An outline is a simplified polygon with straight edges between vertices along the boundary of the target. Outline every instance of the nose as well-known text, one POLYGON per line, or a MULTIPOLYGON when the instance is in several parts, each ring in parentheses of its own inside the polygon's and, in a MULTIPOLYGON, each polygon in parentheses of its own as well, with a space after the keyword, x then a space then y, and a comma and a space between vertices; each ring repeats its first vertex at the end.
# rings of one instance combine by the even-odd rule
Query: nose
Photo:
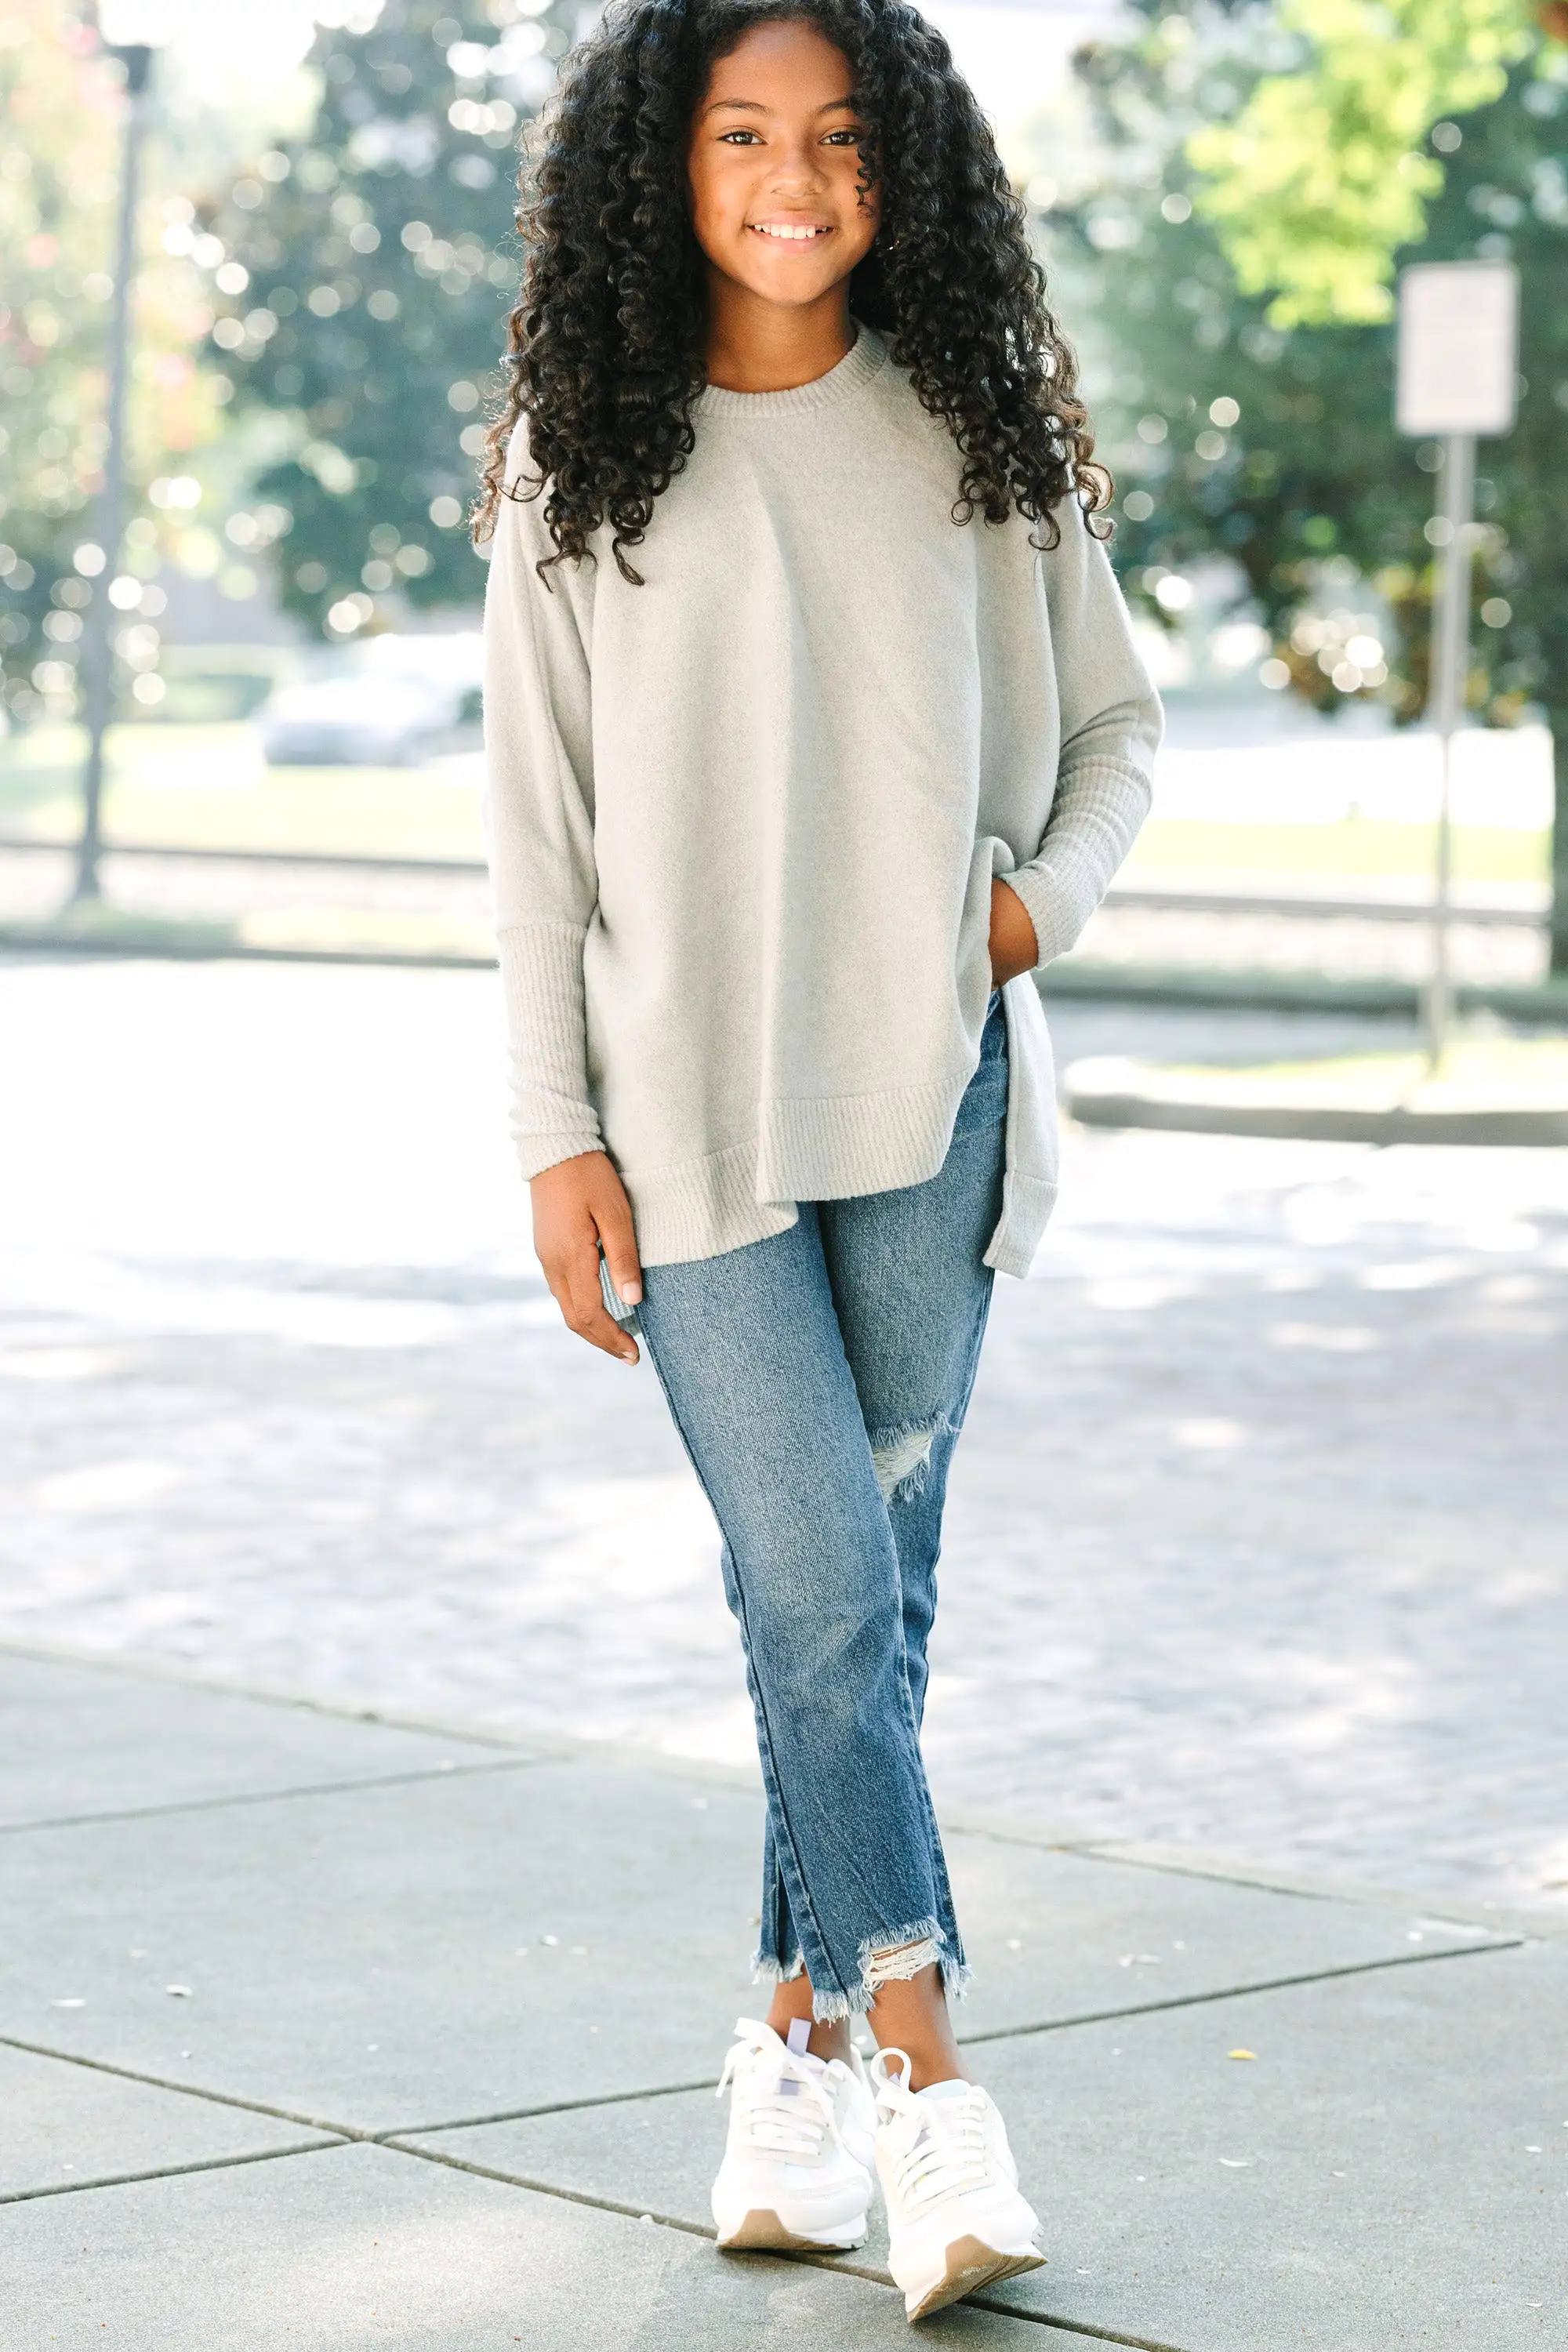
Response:
POLYGON ((781 194, 807 193, 824 185, 826 178, 820 152, 815 139, 804 135, 800 140, 783 149, 776 156, 773 180, 773 190, 781 194))

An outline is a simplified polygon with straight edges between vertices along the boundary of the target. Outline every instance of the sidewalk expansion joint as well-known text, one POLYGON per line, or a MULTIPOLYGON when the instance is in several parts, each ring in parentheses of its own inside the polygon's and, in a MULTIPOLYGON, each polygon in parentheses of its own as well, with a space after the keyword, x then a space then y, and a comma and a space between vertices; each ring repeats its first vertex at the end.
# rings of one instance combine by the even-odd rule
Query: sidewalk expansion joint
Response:
POLYGON ((210 1696, 237 1699, 286 1712, 305 1713, 343 1722, 415 1733, 437 1740, 508 1752, 528 1751, 530 1760, 562 1760, 547 1753, 551 1734, 510 1734, 479 1726, 459 1727, 447 1722, 411 1715, 395 1708, 296 1692, 195 1671, 165 1659, 21 1641, 9 1637, 0 1641, 0 1656, 13 1656, 45 1664, 105 1674, 126 1680, 162 1683, 210 1696))
MULTIPOLYGON (((1358 1903, 1380 1908, 1426 1907, 1429 1912, 1448 1900, 1458 1911, 1465 1907, 1461 1898, 1398 1890, 1392 1893, 1382 1888, 1331 1885, 1312 1886, 1238 1864, 1227 1868, 1223 1862, 1160 1856, 1144 1852, 1121 1850, 1116 1840, 1077 1841, 1062 1848, 1085 1860, 1211 1883, 1228 1885, 1306 1902, 1358 1903)), ((1479 1918, 1464 1922, 1480 1936, 1495 1932, 1479 1918)))
POLYGON ((121 2186, 226 2169, 340 2147, 346 2144, 340 2138, 322 2138, 282 2147, 114 2175, 97 2177, 8 2192, 0 2192, 0 2206, 121 2186))
POLYGON ((267 1790, 240 1791, 227 1796, 171 1801, 164 1803, 0 1824, 0 1836, 154 1819, 311 1798, 525 1770, 552 1759, 519 1755, 475 1763, 437 1765, 363 1779, 297 1785, 267 1790))
POLYGON ((1028 2037, 1150 2014, 1223 2002, 1244 1997, 1428 1964, 1524 1949, 1527 1938, 1517 1938, 1455 1947, 1446 1950, 1405 1954, 1112 2008, 1020 2026, 1001 2027, 958 2037, 961 2048, 1028 2037))
MULTIPOLYGON (((1447 1950, 1393 1955, 1382 1958, 1067 2016, 1058 2019, 958 2034, 960 2047, 969 2047, 1191 2007, 1420 1964, 1523 1948, 1524 1937, 1457 1947, 1447 1950)), ((399 2126, 368 2137, 385 2144, 406 2138, 427 2138, 447 2133, 713 2090, 717 2078, 710 2075, 680 2082, 571 2098, 500 2111, 399 2126)))
POLYGON ((1290 1899, 1321 1903, 1353 1899, 1342 1893, 1269 1881, 1237 1866, 1234 1872, 1150 1858, 1144 1854, 1119 1852, 1113 1841, 1058 1836, 1037 1839, 1023 1829, 1013 1830, 964 1821, 961 1813, 955 1817, 943 1816, 944 1823, 953 1833, 1005 1845, 1021 1846, 1030 1850, 1073 1855, 1077 1859, 1255 1888, 1290 1899))
POLYGON ((635 2104, 658 2098, 716 2089, 717 2078, 710 2074, 702 2078, 648 2087, 559 2100, 531 2106, 431 2123, 397 2126, 374 2136, 383 2143, 399 2137, 429 2137, 437 2134, 597 2108, 620 2104, 635 2104))
MULTIPOLYGON (((519 2174, 420 2147, 393 2137, 379 2143, 399 2153, 525 2190, 714 2242, 717 2233, 712 2226, 585 2191, 570 2189, 539 2177, 519 2174)), ((1183 2347, 1018 2307, 993 2298, 975 2295, 966 2301, 1008 2318, 1129 2348, 1129 2352, 1184 2352, 1183 2347)), ((830 2252, 802 2249, 761 2249, 730 2257, 736 2261, 776 2260, 866 2282, 888 2290, 896 2285, 887 2269, 850 2261, 830 2252)))
POLYGON ((232 2094, 226 2094, 48 2045, 40 2045, 13 2035, 0 2034, 0 2045, 226 2108, 263 2116, 329 2136, 340 2142, 374 2144, 378 2136, 369 2130, 300 2113, 232 2094))
POLYGON ((395 2153, 566 2201, 641 2221, 645 2216, 656 2225, 711 2241, 716 2233, 711 2227, 588 2192, 572 2189, 534 2177, 510 2172, 443 2152, 409 2144, 400 2137, 382 2137, 376 2144, 395 2153))
POLYGON ((1090 2339, 1121 2347, 1130 2347, 1130 2352, 1186 2352, 1186 2348, 1158 2339, 1119 2332, 1087 2322, 1026 2309, 983 2294, 973 2294, 952 2308, 963 2309, 965 2304, 1007 2318, 1046 2327, 1085 2339, 1090 2339))

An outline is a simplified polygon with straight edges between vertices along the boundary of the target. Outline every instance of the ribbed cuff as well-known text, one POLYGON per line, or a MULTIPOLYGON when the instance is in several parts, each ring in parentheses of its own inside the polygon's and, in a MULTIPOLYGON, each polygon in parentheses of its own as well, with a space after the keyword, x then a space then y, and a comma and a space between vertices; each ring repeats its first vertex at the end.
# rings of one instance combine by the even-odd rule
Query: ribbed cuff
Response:
POLYGON ((600 1127, 587 1087, 583 961, 584 927, 564 925, 508 926, 497 935, 510 1053, 512 1083, 511 1127, 522 1175, 528 1179, 563 1160, 602 1148, 600 1127))
POLYGON ((1128 852, 1149 806, 1150 786, 1146 775, 1131 764, 1098 756, 1083 760, 1059 776, 1051 817, 1037 856, 1001 877, 1025 903, 1035 927, 1038 950, 1037 970, 1073 949, 1128 852))
POLYGON ((1036 861, 996 877, 1016 893, 1028 912, 1037 940, 1037 971, 1073 947, 1100 899, 1093 878, 1068 849, 1063 856, 1036 861))
POLYGON ((602 1141, 596 1133, 591 1138, 568 1132, 546 1135, 534 1130, 520 1132, 514 1119, 512 1130, 521 1173, 527 1181, 555 1166, 586 1153, 603 1150, 602 1141))

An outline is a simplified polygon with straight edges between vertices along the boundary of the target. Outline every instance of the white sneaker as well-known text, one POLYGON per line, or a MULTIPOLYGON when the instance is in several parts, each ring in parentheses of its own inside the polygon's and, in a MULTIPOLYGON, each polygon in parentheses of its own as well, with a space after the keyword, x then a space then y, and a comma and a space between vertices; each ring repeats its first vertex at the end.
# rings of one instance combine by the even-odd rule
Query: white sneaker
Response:
POLYGON ((731 2091, 727 2148, 711 2192, 711 2207, 721 2248, 847 2249, 863 2245, 874 2177, 875 2112, 862 2062, 852 2051, 849 2064, 795 2053, 765 2024, 741 2018, 721 2079, 718 2095, 731 2091))
POLYGON ((1035 2245, 1038 2219, 1018 2190, 1016 2170, 1001 2116, 988 2094, 978 2085, 951 2081, 913 2095, 909 2086, 910 2060, 901 2050, 884 2050, 873 2061, 870 2076, 877 2111, 876 2162, 887 2205, 889 2231, 889 2269, 905 2295, 907 2317, 914 2321, 993 2282, 1035 2268, 1045 2262, 1035 2245))

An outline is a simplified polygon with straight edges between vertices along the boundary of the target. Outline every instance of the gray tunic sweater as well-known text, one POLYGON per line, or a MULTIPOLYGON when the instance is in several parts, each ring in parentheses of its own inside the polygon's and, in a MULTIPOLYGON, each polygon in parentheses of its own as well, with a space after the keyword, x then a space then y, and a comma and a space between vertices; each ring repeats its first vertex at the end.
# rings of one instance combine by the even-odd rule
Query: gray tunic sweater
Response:
MULTIPOLYGON (((848 1197, 921 1182, 940 1170, 979 1046, 991 987, 987 944, 992 877, 1016 889, 1033 919, 1042 964, 1073 945, 1146 814, 1161 717, 1106 556, 1070 499, 1059 509, 1060 546, 1039 552, 1023 519, 954 525, 959 453, 866 329, 831 373, 798 390, 749 396, 710 388, 697 401, 695 454, 658 502, 629 585, 607 551, 537 578, 535 561, 552 551, 538 501, 503 501, 487 595, 487 815, 513 1075, 513 1129, 525 1177, 602 1144, 621 1170, 646 1265, 712 1256, 788 1228, 800 1201, 848 1197)), ((987 1262, 1025 1274, 1055 1199, 1058 1143, 1050 1048, 1037 990, 1026 974, 1005 989, 1011 1071, 1004 1207, 987 1262)))

